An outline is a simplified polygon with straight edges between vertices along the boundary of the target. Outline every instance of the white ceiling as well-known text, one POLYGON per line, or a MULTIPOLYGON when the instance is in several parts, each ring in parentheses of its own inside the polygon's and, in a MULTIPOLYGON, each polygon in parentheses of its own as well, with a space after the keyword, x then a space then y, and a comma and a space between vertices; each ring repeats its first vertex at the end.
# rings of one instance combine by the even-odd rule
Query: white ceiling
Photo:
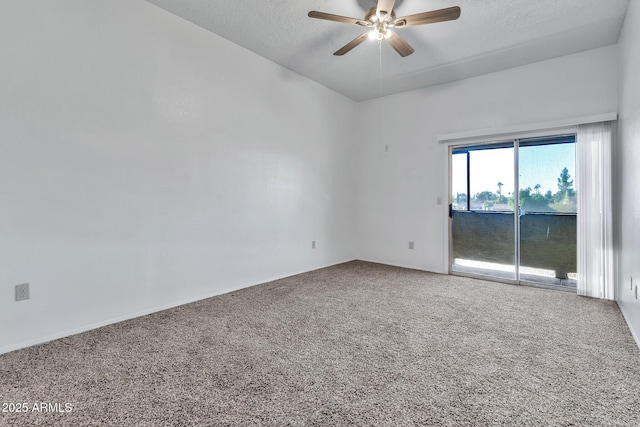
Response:
POLYGON ((357 101, 363 100, 474 76, 617 43, 629 0, 405 0, 396 2, 397 17, 459 5, 463 12, 458 20, 396 30, 416 51, 403 59, 385 42, 379 51, 377 42, 368 40, 341 58, 332 53, 366 30, 358 26, 307 18, 307 12, 314 10, 357 18, 364 18, 366 5, 375 6, 375 0, 146 0, 279 64, 357 101))

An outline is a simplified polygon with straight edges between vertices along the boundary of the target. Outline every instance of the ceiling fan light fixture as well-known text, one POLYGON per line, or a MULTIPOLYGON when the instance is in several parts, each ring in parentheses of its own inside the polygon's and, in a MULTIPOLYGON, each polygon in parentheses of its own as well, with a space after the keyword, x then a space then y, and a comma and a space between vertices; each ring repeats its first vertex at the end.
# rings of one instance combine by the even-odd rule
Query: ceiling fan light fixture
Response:
POLYGON ((369 9, 363 20, 311 10, 307 15, 312 18, 356 25, 372 29, 369 33, 363 33, 334 53, 337 56, 342 56, 360 44, 368 38, 380 42, 386 39, 401 57, 405 57, 412 54, 414 50, 405 40, 391 29, 395 29, 454 20, 459 19, 461 12, 460 7, 456 6, 443 9, 420 13, 396 18, 394 7, 400 0, 376 0, 376 6, 369 9))
POLYGON ((386 24, 385 26, 381 25, 376 25, 373 29, 368 35, 369 39, 373 40, 382 41, 383 39, 387 39, 392 36, 392 32, 387 29, 386 24))
POLYGON ((373 24, 373 30, 369 34, 369 38, 373 40, 381 41, 386 38, 390 37, 391 33, 388 30, 388 26, 387 22, 383 21, 378 21, 373 24))

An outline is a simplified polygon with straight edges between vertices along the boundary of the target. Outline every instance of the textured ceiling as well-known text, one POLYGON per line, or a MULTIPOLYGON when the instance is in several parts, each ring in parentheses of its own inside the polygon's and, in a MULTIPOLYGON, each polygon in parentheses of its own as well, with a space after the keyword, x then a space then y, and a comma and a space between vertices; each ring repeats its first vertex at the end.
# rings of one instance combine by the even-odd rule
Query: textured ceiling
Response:
POLYGON ((341 58, 332 53, 365 31, 362 27, 308 18, 307 13, 312 10, 363 19, 366 7, 375 5, 375 0, 146 0, 304 76, 358 101, 469 77, 617 43, 629 0, 405 0, 396 2, 396 16, 402 16, 459 5, 463 12, 458 20, 396 30, 416 49, 412 55, 402 59, 386 42, 379 48, 377 42, 368 40, 341 58))

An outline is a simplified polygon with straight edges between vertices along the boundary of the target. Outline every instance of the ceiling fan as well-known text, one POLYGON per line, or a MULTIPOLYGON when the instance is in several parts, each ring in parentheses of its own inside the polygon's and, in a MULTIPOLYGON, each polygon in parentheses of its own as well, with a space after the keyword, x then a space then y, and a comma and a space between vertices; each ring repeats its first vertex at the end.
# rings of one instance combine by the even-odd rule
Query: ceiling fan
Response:
POLYGON ((455 20, 460 16, 461 9, 456 6, 397 18, 393 9, 396 0, 378 0, 376 6, 369 9, 363 20, 316 11, 309 11, 308 17, 356 25, 372 29, 369 33, 362 34, 351 41, 334 53, 334 55, 340 56, 345 54, 368 38, 380 41, 385 40, 404 58, 415 51, 405 40, 391 29, 455 20))

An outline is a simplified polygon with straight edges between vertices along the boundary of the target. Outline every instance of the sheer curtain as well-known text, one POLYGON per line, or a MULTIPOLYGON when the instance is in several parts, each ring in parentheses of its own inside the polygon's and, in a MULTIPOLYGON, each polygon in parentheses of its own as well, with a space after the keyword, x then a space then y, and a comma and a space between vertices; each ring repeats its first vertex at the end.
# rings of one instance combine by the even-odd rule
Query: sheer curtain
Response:
POLYGON ((576 146, 577 164, 578 209, 577 222, 578 232, 577 245, 577 268, 578 272, 577 291, 579 295, 608 299, 615 299, 614 288, 614 265, 612 235, 612 122, 579 125, 577 129, 577 142, 576 146))

